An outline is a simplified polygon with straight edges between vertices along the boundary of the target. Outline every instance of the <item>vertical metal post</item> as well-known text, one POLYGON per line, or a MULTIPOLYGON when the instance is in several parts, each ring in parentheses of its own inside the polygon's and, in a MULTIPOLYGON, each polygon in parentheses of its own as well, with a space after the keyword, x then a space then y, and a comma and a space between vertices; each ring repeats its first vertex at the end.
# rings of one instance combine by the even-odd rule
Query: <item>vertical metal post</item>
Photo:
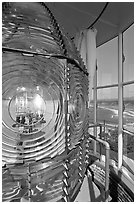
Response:
POLYGON ((95 195, 95 191, 93 183, 92 174, 91 174, 89 169, 87 169, 87 176, 89 191, 90 201, 93 202, 97 201, 96 200, 95 195))
MULTIPOLYGON (((102 125, 100 123, 100 139, 102 139, 102 125)), ((102 155, 102 144, 101 143, 99 144, 100 148, 100 159, 102 155)))
POLYGON ((105 143, 106 150, 106 154, 105 169, 105 202, 108 202, 109 200, 109 175, 110 171, 109 167, 110 155, 110 147, 108 143, 106 141, 105 143))
POLYGON ((118 126, 118 170, 121 169, 122 165, 123 155, 123 130, 122 132, 123 128, 123 84, 122 86, 123 80, 123 35, 121 32, 118 36, 118 119, 119 117, 118 126))
POLYGON ((31 201, 31 178, 30 167, 30 163, 28 163, 27 172, 27 177, 28 181, 27 179, 28 187, 28 197, 30 203, 31 201))
MULTIPOLYGON (((94 77, 94 91, 93 95, 94 103, 94 125, 98 124, 97 123, 97 65, 96 67, 94 77)), ((97 127, 94 127, 94 136, 97 137, 97 127)), ((94 141, 94 154, 96 154, 96 141, 94 141)))
POLYGON ((104 130, 103 130, 105 134, 106 129, 105 125, 106 125, 105 119, 104 121, 104 130))

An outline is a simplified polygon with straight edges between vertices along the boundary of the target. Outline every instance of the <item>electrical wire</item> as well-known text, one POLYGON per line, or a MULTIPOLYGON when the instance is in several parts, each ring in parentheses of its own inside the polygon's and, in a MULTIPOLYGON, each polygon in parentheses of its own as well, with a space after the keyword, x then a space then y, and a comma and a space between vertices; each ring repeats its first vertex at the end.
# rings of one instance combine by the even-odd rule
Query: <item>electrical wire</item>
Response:
MULTIPOLYGON (((91 25, 86 28, 89 29, 93 27, 96 22, 97 22, 104 12, 107 7, 109 3, 110 2, 107 2, 99 15, 91 25)), ((75 37, 71 37, 71 40, 75 39, 73 38, 75 37)))
POLYGON ((110 2, 107 2, 99 15, 93 23, 89 26, 88 27, 87 29, 89 29, 93 27, 96 22, 97 22, 104 12, 107 7, 109 3, 110 2))

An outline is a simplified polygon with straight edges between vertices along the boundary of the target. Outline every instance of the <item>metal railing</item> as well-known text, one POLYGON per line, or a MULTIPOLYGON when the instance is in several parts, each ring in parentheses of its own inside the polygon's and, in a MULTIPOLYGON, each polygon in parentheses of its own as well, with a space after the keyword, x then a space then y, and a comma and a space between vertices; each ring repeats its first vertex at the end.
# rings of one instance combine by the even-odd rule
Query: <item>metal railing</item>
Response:
MULTIPOLYGON (((100 158, 101 160, 102 150, 102 144, 105 148, 105 202, 108 202, 109 196, 109 165, 110 161, 109 163, 110 159, 110 146, 108 142, 103 140, 100 138, 94 136, 90 134, 89 133, 90 138, 95 141, 99 143, 100 145, 100 158)), ((92 125, 88 127, 90 128, 99 127, 100 129, 100 136, 101 138, 102 130, 102 124, 95 124, 97 125, 92 125)), ((95 155, 95 152, 94 153, 95 155)))

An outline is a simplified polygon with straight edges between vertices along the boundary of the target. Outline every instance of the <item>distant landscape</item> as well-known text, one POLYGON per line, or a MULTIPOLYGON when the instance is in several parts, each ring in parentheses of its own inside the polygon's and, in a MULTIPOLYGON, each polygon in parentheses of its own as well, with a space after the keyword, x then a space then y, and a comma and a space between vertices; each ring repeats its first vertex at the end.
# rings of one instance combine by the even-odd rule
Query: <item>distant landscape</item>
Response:
MULTIPOLYGON (((118 100, 116 99, 107 99, 103 100, 98 100, 97 107, 97 119, 98 123, 107 123, 113 125, 118 125, 118 100)), ((134 132, 134 99, 132 98, 126 98, 124 99, 123 110, 123 123, 126 128, 131 129, 131 133, 132 132, 134 132), (131 128, 130 127, 131 125, 131 128)), ((90 108, 90 123, 93 123, 94 115, 93 103, 92 101, 90 108)))
MULTIPOLYGON (((116 152, 117 152, 118 144, 118 100, 116 99, 106 99, 104 100, 98 100, 97 107, 97 122, 103 124, 111 126, 109 128, 108 126, 102 134, 103 139, 105 138, 109 143, 112 150, 116 152)), ((123 128, 129 132, 124 132, 123 138, 124 140, 124 145, 123 149, 124 151, 124 155, 132 159, 134 159, 134 99, 132 98, 125 98, 123 106, 123 128)), ((90 124, 94 123, 93 122, 94 117, 94 113, 93 102, 90 107, 90 124)))

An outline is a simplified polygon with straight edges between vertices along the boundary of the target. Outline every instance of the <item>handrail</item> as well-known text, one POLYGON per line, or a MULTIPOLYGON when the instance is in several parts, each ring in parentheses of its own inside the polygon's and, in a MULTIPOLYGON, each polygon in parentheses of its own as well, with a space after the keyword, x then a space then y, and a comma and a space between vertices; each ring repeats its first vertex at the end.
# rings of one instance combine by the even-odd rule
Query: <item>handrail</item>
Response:
MULTIPOLYGON (((114 84, 110 84, 98 86, 96 87, 97 91, 99 89, 109 88, 118 87, 118 83, 114 84)), ((121 83, 123 86, 128 85, 134 84, 134 80, 129 81, 123 82, 121 83)), ((94 88, 95 87, 91 88, 94 89, 94 88)))
POLYGON ((133 134, 135 133, 128 130, 123 128, 123 130, 122 131, 131 135, 135 135, 133 134))
MULTIPOLYGON (((115 127, 112 125, 100 123, 95 123, 97 124, 89 125, 89 128, 97 127, 104 126, 111 127, 115 127)), ((117 127, 116 123, 115 126, 116 127, 117 127)))
POLYGON ((91 138, 92 139, 104 145, 105 147, 106 152, 105 157, 106 158, 105 163, 105 202, 108 202, 109 194, 109 166, 110 152, 110 147, 109 143, 101 139, 97 138, 94 136, 89 134, 89 135, 91 138))
MULTIPOLYGON (((98 127, 103 127, 116 128, 119 126, 115 124, 115 125, 104 124, 102 123, 96 123, 98 124, 89 125, 89 128, 98 127)), ((134 135, 134 132, 132 132, 124 128, 123 127, 122 131, 127 133, 131 135, 134 135)))
POLYGON ((98 124, 89 125, 89 128, 98 127, 102 124, 96 123, 98 124))

